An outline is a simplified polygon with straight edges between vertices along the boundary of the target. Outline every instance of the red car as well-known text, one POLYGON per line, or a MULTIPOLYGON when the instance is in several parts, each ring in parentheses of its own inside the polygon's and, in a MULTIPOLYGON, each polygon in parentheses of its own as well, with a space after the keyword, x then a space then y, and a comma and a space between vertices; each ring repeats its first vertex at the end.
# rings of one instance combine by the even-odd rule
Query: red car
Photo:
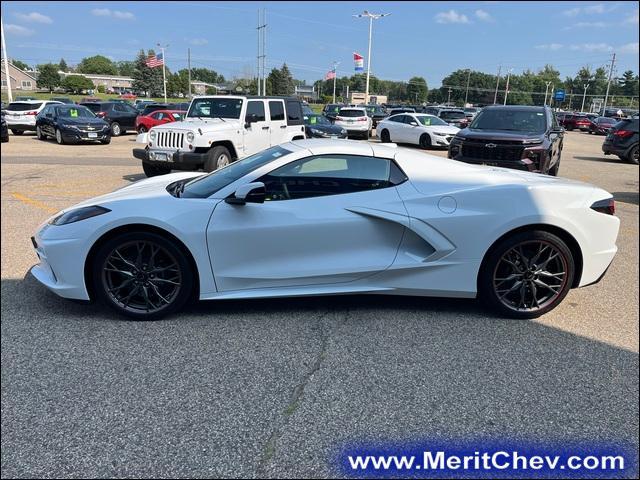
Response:
POLYGON ((559 122, 566 130, 571 131, 575 129, 579 129, 583 131, 589 131, 591 122, 587 116, 583 114, 565 114, 563 119, 559 119, 559 122))
POLYGON ((136 119, 135 125, 137 133, 142 133, 147 131, 154 126, 183 120, 183 119, 187 111, 177 110, 157 110, 145 116, 139 115, 136 119))

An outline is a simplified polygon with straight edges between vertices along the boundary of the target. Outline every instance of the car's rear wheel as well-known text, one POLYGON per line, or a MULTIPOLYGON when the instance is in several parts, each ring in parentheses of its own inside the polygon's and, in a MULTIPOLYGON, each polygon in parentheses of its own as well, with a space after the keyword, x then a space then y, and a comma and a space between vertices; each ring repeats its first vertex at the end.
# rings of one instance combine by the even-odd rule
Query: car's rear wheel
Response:
POLYGON ((25 132, 22 130, 11 129, 11 131, 14 135, 18 135, 18 136, 23 134, 25 132))
POLYGON ((382 143, 388 143, 391 141, 389 131, 385 129, 384 128, 381 132, 380 137, 382 143))
POLYGON ((65 144, 65 141, 60 130, 56 128, 55 133, 56 142, 61 145, 65 144))
POLYGON ((43 141, 47 139, 47 137, 42 131, 41 127, 37 125, 36 130, 36 135, 39 140, 43 140, 43 141))
POLYGON ((160 175, 168 174, 171 172, 171 168, 166 166, 155 165, 144 162, 142 163, 144 173, 148 177, 152 177, 160 175))
POLYGON ((488 252, 482 264, 478 280, 478 291, 480 299, 490 308, 502 315, 520 319, 536 318, 554 309, 564 298, 572 286, 575 273, 575 264, 570 250, 563 240, 553 234, 543 231, 527 231, 510 236, 503 240, 488 252))
POLYGON ((194 285, 193 278, 195 274, 186 255, 179 246, 172 241, 158 234, 149 232, 131 232, 112 238, 100 247, 91 266, 94 290, 98 299, 123 315, 138 320, 155 320, 174 312, 181 308, 189 299, 194 285))
POLYGON ((118 136, 122 134, 122 130, 120 124, 117 122, 113 122, 111 125, 111 132, 112 136, 118 136))
POLYGON ((429 134, 425 133, 423 134, 422 134, 419 140, 419 144, 421 148, 426 149, 430 149, 432 146, 431 138, 429 134))
POLYGON ((636 166, 639 162, 639 148, 637 144, 636 146, 632 148, 629 152, 627 160, 631 163, 636 164, 636 166))
POLYGON ((228 149, 223 146, 217 146, 209 150, 207 159, 204 166, 205 171, 210 172, 224 167, 231 163, 231 156, 228 149))
POLYGON ((101 144, 110 144, 111 140, 111 137, 109 136, 108 135, 105 139, 101 140, 100 141, 101 144))

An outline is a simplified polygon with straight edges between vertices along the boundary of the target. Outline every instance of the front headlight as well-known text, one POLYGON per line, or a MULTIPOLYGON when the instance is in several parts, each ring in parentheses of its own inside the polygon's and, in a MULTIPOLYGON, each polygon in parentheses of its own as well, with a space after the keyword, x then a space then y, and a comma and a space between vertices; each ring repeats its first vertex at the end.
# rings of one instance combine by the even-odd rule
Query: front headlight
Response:
POLYGON ((195 138, 195 134, 193 132, 189 132, 186 134, 186 138, 189 143, 191 143, 193 142, 195 138))
POLYGON ((65 212, 55 217, 49 221, 49 224, 58 226, 72 223, 97 216, 110 212, 112 210, 99 206, 91 206, 87 207, 83 207, 65 212))
POLYGON ((155 141, 156 137, 156 132, 153 130, 152 129, 149 133, 149 138, 151 141, 155 141))
POLYGON ((448 133, 438 132, 434 132, 435 135, 441 136, 445 136, 449 135, 448 133))
POLYGON ((62 124, 61 126, 64 128, 78 130, 80 129, 75 125, 71 124, 62 124))

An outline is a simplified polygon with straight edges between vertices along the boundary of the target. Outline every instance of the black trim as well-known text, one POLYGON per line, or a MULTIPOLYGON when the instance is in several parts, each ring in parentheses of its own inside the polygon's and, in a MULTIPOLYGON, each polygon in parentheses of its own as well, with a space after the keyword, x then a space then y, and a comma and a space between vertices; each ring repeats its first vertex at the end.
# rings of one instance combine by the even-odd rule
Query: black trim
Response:
POLYGON ((157 166, 169 166, 173 169, 178 170, 195 170, 199 168, 204 164, 208 157, 208 153, 200 153, 178 152, 172 153, 172 162, 162 161, 156 161, 149 159, 149 151, 144 148, 133 148, 133 156, 145 163, 157 166))

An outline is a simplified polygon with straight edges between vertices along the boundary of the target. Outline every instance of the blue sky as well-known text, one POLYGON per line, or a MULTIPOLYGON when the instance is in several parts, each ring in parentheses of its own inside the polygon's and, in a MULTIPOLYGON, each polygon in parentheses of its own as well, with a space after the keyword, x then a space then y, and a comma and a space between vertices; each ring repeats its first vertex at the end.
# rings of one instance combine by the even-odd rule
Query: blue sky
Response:
POLYGON ((312 81, 322 77, 334 60, 339 61, 338 75, 353 74, 352 52, 367 53, 368 21, 351 17, 365 10, 393 15, 374 22, 372 72, 384 79, 407 80, 413 76, 425 76, 430 87, 439 86, 443 77, 455 69, 472 68, 490 73, 496 72, 498 64, 517 73, 527 68, 537 69, 550 62, 561 71, 562 77, 574 74, 580 66, 587 64, 595 68, 607 64, 613 51, 617 52, 617 74, 629 69, 638 72, 638 2, 447 2, 190 2, 7 2, 1 3, 9 56, 33 64, 57 61, 62 57, 71 65, 83 57, 101 53, 115 60, 132 60, 140 48, 152 48, 159 42, 170 45, 166 52, 167 64, 173 71, 185 67, 188 46, 192 53, 192 66, 212 68, 229 78, 255 72, 257 48, 257 8, 266 8, 268 28, 267 49, 268 67, 280 66, 285 60, 296 78, 312 81))

